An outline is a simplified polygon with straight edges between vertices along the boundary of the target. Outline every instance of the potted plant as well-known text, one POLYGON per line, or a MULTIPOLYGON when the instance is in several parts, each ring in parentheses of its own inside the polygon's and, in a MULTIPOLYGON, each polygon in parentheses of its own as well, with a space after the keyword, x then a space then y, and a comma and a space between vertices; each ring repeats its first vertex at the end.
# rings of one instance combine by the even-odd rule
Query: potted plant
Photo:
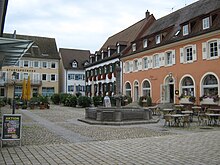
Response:
POLYGON ((48 97, 46 96, 41 96, 39 97, 40 101, 40 109, 45 109, 45 108, 49 109, 49 104, 48 97))

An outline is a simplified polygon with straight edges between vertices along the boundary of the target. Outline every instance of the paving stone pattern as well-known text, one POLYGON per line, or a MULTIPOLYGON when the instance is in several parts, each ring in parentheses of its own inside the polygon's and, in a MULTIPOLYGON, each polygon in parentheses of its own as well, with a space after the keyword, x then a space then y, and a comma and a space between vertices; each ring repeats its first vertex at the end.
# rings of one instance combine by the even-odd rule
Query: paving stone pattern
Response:
MULTIPOLYGON (((205 126, 198 127, 197 123, 192 124, 189 128, 175 128, 163 127, 163 120, 156 124, 149 124, 122 126, 94 126, 79 122, 77 118, 84 116, 84 110, 59 106, 51 106, 51 110, 30 110, 32 111, 17 110, 16 113, 22 113, 23 119, 23 128, 22 147, 10 142, 4 142, 4 146, 0 152, 0 165, 25 164, 43 164, 60 165, 65 164, 69 165, 74 164, 87 165, 92 164, 138 164, 171 165, 175 164, 182 165, 188 164, 209 165, 216 165, 220 164, 220 127, 212 127, 209 129, 200 129, 203 128, 210 128, 205 126)), ((8 107, 3 107, 3 113, 10 113, 8 107)))

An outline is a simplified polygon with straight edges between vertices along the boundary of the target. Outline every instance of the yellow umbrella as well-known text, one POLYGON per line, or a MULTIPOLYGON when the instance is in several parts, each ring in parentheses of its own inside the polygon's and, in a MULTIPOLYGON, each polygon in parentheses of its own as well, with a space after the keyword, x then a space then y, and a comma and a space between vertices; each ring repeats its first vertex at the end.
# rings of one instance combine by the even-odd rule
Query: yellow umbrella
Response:
POLYGON ((24 78, 22 86, 22 100, 27 100, 27 91, 26 84, 26 80, 24 78))
POLYGON ((27 100, 30 100, 31 98, 31 84, 30 75, 28 76, 27 85, 27 90, 26 94, 27 96, 27 100))

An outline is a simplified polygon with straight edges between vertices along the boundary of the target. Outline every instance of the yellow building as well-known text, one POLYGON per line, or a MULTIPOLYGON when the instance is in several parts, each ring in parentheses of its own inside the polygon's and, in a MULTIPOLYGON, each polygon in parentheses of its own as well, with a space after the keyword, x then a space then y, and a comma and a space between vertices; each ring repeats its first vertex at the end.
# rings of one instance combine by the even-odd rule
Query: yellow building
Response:
MULTIPOLYGON (((31 40, 34 42, 30 48, 24 55, 16 64, 15 66, 8 66, 2 67, 0 74, 0 97, 12 98, 15 91, 15 96, 20 97, 22 93, 22 84, 23 80, 28 78, 29 75, 31 79, 31 95, 32 97, 40 94, 44 96, 50 96, 55 93, 58 93, 59 89, 59 83, 58 79, 59 69, 59 61, 60 59, 56 44, 55 38, 49 38, 32 36, 16 35, 16 39, 31 40), (12 75, 15 71, 17 77, 13 80, 12 75)), ((4 34, 4 37, 11 38, 11 34, 4 34)))

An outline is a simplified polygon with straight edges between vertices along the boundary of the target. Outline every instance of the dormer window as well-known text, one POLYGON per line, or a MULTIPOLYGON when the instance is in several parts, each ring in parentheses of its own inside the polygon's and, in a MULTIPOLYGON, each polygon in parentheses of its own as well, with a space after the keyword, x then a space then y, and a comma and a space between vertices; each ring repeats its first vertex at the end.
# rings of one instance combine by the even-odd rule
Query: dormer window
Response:
POLYGON ((136 43, 133 43, 132 46, 132 50, 133 52, 136 51, 136 43))
POLYGON ((108 49, 108 57, 110 57, 111 53, 111 49, 109 47, 108 49))
POLYGON ((161 41, 161 35, 157 35, 155 39, 156 39, 156 44, 159 44, 161 41))
POLYGON ((188 25, 184 25, 183 28, 183 36, 185 36, 189 34, 189 25, 187 24, 188 25))
POLYGON ((209 17, 205 18, 203 20, 203 30, 208 29, 210 26, 210 21, 209 17))
POLYGON ((72 61, 72 66, 73 68, 77 68, 77 62, 75 60, 73 63, 72 61))
POLYGON ((121 53, 120 52, 120 46, 121 45, 117 44, 117 54, 121 53))
POLYGON ((148 45, 147 39, 144 39, 143 42, 143 48, 146 48, 148 45))

